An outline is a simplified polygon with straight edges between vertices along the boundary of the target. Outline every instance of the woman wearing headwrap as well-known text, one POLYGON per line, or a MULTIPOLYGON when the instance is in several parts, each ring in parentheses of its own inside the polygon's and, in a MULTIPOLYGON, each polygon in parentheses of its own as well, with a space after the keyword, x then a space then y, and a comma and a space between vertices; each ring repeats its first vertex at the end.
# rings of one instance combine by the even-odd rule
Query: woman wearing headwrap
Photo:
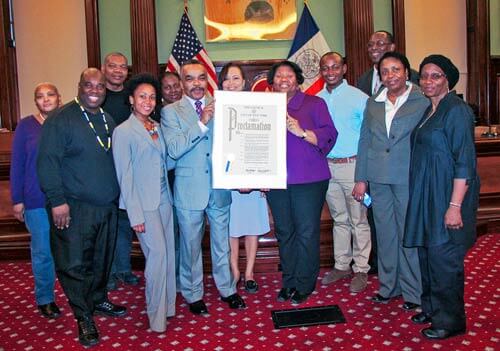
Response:
POLYGON ((474 140, 474 117, 470 108, 452 90, 458 81, 459 75, 458 70, 449 59, 441 55, 432 55, 425 58, 420 65, 420 86, 425 94, 432 102, 412 135, 412 155, 410 169, 410 198, 407 216, 404 247, 418 247, 423 289, 421 299, 422 311, 411 318, 417 324, 431 323, 431 326, 422 330, 424 336, 431 339, 443 339, 466 332, 466 319, 464 307, 464 259, 467 249, 474 244, 476 236, 476 214, 478 202, 479 180, 476 171, 476 158, 474 140))

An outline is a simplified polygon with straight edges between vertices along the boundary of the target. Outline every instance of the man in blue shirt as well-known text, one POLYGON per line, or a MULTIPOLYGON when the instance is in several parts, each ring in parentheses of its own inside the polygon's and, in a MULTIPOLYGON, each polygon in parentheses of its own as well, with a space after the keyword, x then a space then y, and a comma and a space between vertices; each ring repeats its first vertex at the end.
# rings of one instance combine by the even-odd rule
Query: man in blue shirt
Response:
POLYGON ((368 96, 360 90, 348 84, 344 77, 347 67, 342 56, 336 52, 329 52, 322 56, 320 63, 320 72, 325 82, 325 88, 317 95, 325 100, 331 116, 339 134, 335 145, 328 155, 328 160, 331 176, 326 198, 334 224, 333 232, 334 240, 334 254, 335 264, 333 270, 323 278, 322 285, 330 284, 345 278, 351 277, 353 272, 355 272, 350 284, 350 292, 360 292, 366 288, 368 273, 370 267, 368 263, 371 247, 370 230, 366 213, 366 208, 352 197, 352 190, 354 186, 354 173, 361 126, 366 103, 368 96))

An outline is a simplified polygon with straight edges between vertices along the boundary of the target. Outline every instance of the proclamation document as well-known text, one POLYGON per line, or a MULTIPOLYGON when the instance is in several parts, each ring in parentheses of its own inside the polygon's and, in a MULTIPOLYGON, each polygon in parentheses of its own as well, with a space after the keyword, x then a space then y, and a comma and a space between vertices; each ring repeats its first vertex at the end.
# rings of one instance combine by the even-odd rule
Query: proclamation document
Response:
POLYGON ((286 183, 286 97, 286 93, 215 91, 214 135, 212 164, 213 188, 224 189, 239 189, 243 188, 260 189, 264 188, 275 189, 286 189, 286 183))

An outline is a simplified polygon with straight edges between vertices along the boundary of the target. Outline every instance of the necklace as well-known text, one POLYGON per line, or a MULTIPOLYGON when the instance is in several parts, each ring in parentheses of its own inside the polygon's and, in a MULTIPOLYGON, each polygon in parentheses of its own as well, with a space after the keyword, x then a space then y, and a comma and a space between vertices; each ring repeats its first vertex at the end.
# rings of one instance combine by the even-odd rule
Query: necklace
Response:
POLYGON ((144 122, 144 126, 147 131, 153 140, 157 140, 158 138, 158 129, 155 123, 149 118, 144 122))
POLYGON ((103 149, 107 152, 111 147, 111 135, 110 135, 108 126, 106 118, 104 112, 101 107, 99 107, 99 111, 101 114, 106 132, 107 138, 107 145, 104 144, 100 137, 97 133, 93 124, 90 120, 86 111, 80 103, 77 97, 75 97, 74 100, 79 106, 88 124, 94 133, 98 142, 103 149))
POLYGON ((418 129, 422 128, 427 121, 433 116, 433 113, 432 113, 427 117, 426 117, 424 121, 418 126, 418 129))
POLYGON ((45 122, 46 118, 47 117, 44 117, 42 113, 38 113, 38 115, 40 118, 42 122, 41 124, 43 124, 45 122))
POLYGON ((425 123, 434 115, 436 110, 434 109, 432 109, 429 114, 424 120, 418 127, 418 129, 422 128, 425 123))

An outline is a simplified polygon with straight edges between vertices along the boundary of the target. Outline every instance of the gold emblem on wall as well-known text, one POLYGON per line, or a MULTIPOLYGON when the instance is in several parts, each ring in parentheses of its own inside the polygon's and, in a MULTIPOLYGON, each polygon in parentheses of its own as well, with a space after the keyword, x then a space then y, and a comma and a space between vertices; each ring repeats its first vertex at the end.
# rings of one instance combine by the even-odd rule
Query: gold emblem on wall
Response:
POLYGON ((297 17, 296 6, 295 1, 289 0, 205 0, 205 14, 204 18, 206 29, 206 42, 256 40, 289 40, 293 39, 296 27, 297 17))

